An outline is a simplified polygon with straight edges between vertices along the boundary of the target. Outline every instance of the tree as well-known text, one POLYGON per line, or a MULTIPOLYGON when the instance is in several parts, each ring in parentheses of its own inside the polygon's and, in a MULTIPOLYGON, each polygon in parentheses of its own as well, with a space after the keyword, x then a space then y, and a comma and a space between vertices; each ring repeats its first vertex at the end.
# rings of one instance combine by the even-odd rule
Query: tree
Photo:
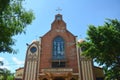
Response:
POLYGON ((4 10, 8 5, 10 1, 11 0, 0 0, 0 12, 1 14, 3 10, 4 12, 4 10))
POLYGON ((34 18, 33 12, 31 10, 27 11, 26 12, 25 8, 23 8, 22 4, 23 0, 0 0, 0 52, 4 52, 13 53, 16 51, 11 47, 14 45, 15 45, 15 41, 17 40, 13 39, 13 36, 15 36, 22 33, 25 33, 25 30, 26 26, 32 23, 32 21, 34 18))
POLYGON ((102 65, 105 71, 106 79, 107 80, 113 79, 115 80, 115 79, 119 80, 120 78, 120 21, 119 21, 116 19, 107 19, 107 20, 104 25, 100 26, 97 26, 97 27, 93 25, 90 25, 88 31, 87 30, 87 35, 88 35, 86 39, 83 43, 79 44, 78 45, 83 48, 84 48, 83 52, 82 54, 89 58, 91 58, 100 65, 102 65))
POLYGON ((0 80, 14 80, 14 74, 9 71, 9 70, 5 68, 0 70, 2 71, 0 74, 0 80))

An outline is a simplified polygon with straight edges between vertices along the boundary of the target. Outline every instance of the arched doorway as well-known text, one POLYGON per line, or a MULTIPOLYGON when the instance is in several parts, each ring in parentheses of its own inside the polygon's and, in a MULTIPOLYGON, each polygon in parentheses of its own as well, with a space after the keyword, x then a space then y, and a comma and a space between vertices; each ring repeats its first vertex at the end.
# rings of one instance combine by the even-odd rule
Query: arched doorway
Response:
POLYGON ((60 77, 56 77, 52 80, 66 80, 64 78, 60 77))

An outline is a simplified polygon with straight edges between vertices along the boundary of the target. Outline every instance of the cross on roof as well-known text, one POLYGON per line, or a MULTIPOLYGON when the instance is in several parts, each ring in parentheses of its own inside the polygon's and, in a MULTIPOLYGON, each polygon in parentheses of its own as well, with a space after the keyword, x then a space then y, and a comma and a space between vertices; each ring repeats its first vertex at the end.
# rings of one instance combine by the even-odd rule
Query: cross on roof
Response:
POLYGON ((62 9, 58 7, 59 8, 55 10, 59 13, 60 13, 61 10, 62 12, 62 9))

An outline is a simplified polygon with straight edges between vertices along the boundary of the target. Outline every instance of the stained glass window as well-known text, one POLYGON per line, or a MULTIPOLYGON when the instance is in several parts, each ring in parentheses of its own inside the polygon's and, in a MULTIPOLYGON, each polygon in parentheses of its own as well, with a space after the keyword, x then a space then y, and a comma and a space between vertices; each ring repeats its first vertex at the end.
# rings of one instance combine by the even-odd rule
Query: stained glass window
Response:
POLYGON ((52 53, 53 59, 64 59, 65 57, 64 43, 64 41, 62 37, 58 36, 53 40, 53 55, 52 53))

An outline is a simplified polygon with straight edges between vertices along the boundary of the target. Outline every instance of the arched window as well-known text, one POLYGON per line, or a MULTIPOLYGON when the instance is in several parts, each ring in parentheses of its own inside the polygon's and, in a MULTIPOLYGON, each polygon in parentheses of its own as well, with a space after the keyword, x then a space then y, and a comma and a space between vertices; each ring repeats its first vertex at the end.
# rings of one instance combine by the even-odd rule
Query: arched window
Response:
POLYGON ((65 54, 64 45, 65 43, 62 37, 58 36, 54 38, 56 39, 53 40, 53 55, 52 53, 53 59, 54 59, 61 60, 59 59, 64 59, 65 58, 65 54))

